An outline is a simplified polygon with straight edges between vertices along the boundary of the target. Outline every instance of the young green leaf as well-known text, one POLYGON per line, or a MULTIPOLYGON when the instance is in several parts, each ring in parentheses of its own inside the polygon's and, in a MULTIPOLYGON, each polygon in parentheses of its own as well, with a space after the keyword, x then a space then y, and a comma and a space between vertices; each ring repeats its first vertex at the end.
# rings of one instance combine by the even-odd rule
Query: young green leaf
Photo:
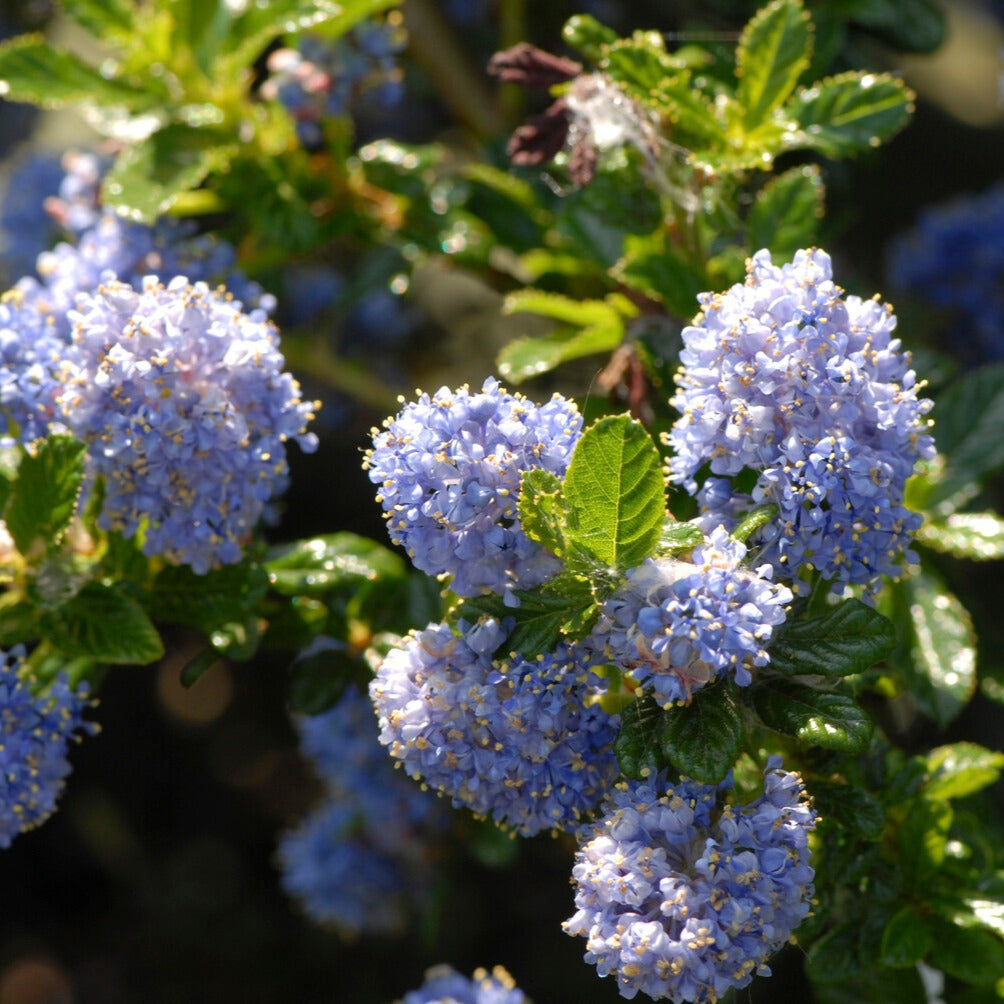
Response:
POLYGON ((725 148, 727 144, 724 127, 716 105, 694 86, 690 72, 679 72, 665 78, 651 96, 659 109, 674 125, 674 134, 679 142, 686 140, 695 160, 702 161, 704 151, 717 151, 725 148))
POLYGON ((27 555, 38 539, 48 548, 58 542, 74 514, 83 479, 85 444, 69 436, 57 435, 45 439, 34 455, 26 454, 19 464, 17 478, 11 485, 4 517, 10 534, 21 554, 27 555))
POLYGON ((809 64, 812 48, 811 20, 799 0, 775 0, 756 14, 743 30, 736 56, 736 71, 738 78, 736 96, 743 109, 743 123, 748 132, 755 129, 791 95, 801 74, 809 64))
POLYGON ((913 93, 900 81, 888 75, 852 71, 824 80, 797 92, 785 109, 799 127, 798 132, 788 133, 787 142, 790 147, 812 149, 831 157, 843 157, 880 144, 890 138, 907 124, 913 111, 913 93))
POLYGON ((158 632, 139 603, 116 586, 90 582, 68 601, 60 606, 43 612, 40 617, 41 633, 50 644, 70 657, 83 656, 103 663, 140 665, 155 661, 165 653, 158 632))
POLYGON ((823 211, 824 189, 819 168, 815 165, 805 165, 793 168, 769 180, 758 192, 748 219, 748 244, 750 251, 768 248, 776 260, 789 260, 797 250, 815 245, 823 211))
POLYGON ((102 187, 103 200, 125 216, 150 224, 170 208, 179 196, 202 183, 209 174, 223 169, 237 150, 229 135, 207 128, 198 128, 174 122, 155 132, 145 140, 128 147, 118 158, 104 180, 102 187))
POLYGON ((573 454, 565 480, 565 496, 568 507, 568 544, 588 561, 598 564, 601 568, 625 571, 640 564, 657 549, 665 516, 665 488, 661 459, 654 443, 644 428, 628 416, 611 416, 599 420, 584 432, 573 454))
POLYGON ((744 732, 742 714, 732 686, 728 681, 697 690, 689 705, 673 707, 664 711, 660 729, 663 755, 684 774, 698 781, 708 784, 718 784, 732 768, 742 749, 744 732))
POLYGON ((781 733, 793 736, 810 745, 847 752, 860 752, 867 747, 873 728, 871 720, 851 696, 841 692, 818 690, 792 680, 780 679, 753 685, 751 696, 754 708, 765 725, 781 733))
POLYGON ((787 622, 776 632, 770 648, 771 666, 786 675, 803 675, 818 674, 830 677, 840 677, 860 673, 891 653, 896 643, 895 628, 889 620, 859 600, 849 599, 818 617, 787 622))
POLYGON ((917 542, 933 550, 971 560, 998 560, 1004 557, 1004 519, 992 512, 977 513, 951 513, 944 521, 926 520, 920 528, 916 536, 917 542))
POLYGON ((570 18, 563 27, 562 38, 564 42, 594 62, 601 61, 607 46, 616 42, 618 37, 614 31, 587 14, 577 14, 570 18))

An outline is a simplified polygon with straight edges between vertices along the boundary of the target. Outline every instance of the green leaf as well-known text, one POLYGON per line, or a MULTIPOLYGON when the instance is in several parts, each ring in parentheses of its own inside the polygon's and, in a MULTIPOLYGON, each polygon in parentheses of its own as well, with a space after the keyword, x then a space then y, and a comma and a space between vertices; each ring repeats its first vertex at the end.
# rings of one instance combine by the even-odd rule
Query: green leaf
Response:
POLYGON ((48 548, 58 542, 74 514, 83 479, 85 444, 69 436, 57 435, 45 439, 34 455, 26 454, 19 465, 17 479, 12 485, 4 517, 10 534, 22 555, 27 555, 38 539, 48 548))
POLYGON ((855 921, 837 926, 815 941, 809 949, 807 957, 807 972, 816 990, 819 983, 838 983, 850 978, 860 979, 862 968, 859 953, 859 924, 855 921))
POLYGON ((662 749, 666 758, 684 774, 702 783, 715 784, 720 782, 732 768, 742 749, 744 732, 742 716, 733 686, 727 681, 697 690, 689 705, 671 707, 664 711, 661 730, 662 749))
POLYGON ((880 947, 881 960, 884 965, 896 968, 903 968, 913 966, 924 959, 931 946, 932 938, 930 928, 911 906, 903 906, 888 922, 883 932, 880 947))
POLYGON ((961 888, 954 884, 949 887, 939 888, 938 894, 929 901, 934 910, 944 919, 960 927, 981 927, 1004 938, 1004 874, 997 872, 981 882, 978 888, 961 888))
POLYGON ((5 648, 20 643, 25 643, 39 635, 39 611, 36 605, 26 598, 18 591, 2 591, 0 595, 0 646, 5 648))
POLYGON ((820 674, 828 677, 840 677, 860 673, 892 653, 896 642, 895 628, 889 620, 861 601, 848 599, 818 617, 787 622, 776 632, 770 647, 771 666, 786 675, 820 674))
POLYGON ((744 28, 736 54, 736 71, 738 78, 736 97, 743 108, 743 121, 747 131, 752 131, 780 107, 793 91, 801 74, 808 66, 812 49, 811 21, 799 0, 774 0, 755 15, 744 28))
POLYGON ((42 613, 40 619, 41 632, 49 643, 70 657, 83 656, 99 662, 118 664, 145 664, 159 659, 164 653, 160 636, 140 604, 117 587, 92 582, 86 584, 72 599, 58 607, 42 613))
POLYGON ((568 545, 604 568, 624 571, 639 565, 654 552, 658 545, 665 516, 665 486, 660 455, 647 430, 627 415, 601 418, 584 432, 574 451, 565 479, 565 496, 568 507, 568 545))
POLYGON ((788 134, 787 145, 792 148, 809 148, 831 157, 842 157, 879 145, 905 126, 913 111, 913 94, 902 82, 888 75, 851 71, 825 80, 798 91, 785 110, 799 126, 799 132, 788 134))
POLYGON ((202 676, 221 659, 220 653, 212 646, 208 646, 202 649, 186 662, 182 668, 179 677, 180 682, 184 688, 188 689, 195 685, 202 676))
POLYGON ((934 748, 927 756, 927 769, 930 775, 924 789, 925 796, 932 799, 948 799, 964 797, 995 783, 1004 767, 1004 753, 990 750, 971 742, 959 742, 934 748))
POLYGON ((146 98, 141 91, 104 76, 96 69, 86 64, 70 52, 51 46, 41 34, 21 35, 0 44, 0 96, 7 100, 31 103, 47 109, 55 109, 74 104, 87 103, 124 106, 130 108, 141 107, 146 98))
POLYGON ((565 572, 536 590, 516 591, 520 602, 518 608, 504 607, 494 615, 515 618, 515 627, 501 648, 504 653, 518 652, 525 660, 552 652, 560 642, 579 639, 586 634, 598 610, 590 583, 587 579, 565 572))
POLYGON ((565 43, 578 51, 592 61, 599 62, 605 53, 605 47, 617 41, 618 37, 614 31, 587 14, 576 14, 565 23, 562 32, 562 38, 565 43))
POLYGON ((910 691, 922 711, 942 726, 953 720, 971 699, 976 687, 976 638, 969 612, 933 571, 915 569, 897 587, 905 599, 911 630, 910 659, 904 661, 901 668, 910 691))
POLYGON ((1004 465, 1004 438, 999 433, 1004 424, 1004 363, 979 368, 953 382, 937 399, 935 428, 938 448, 945 461, 944 469, 928 495, 927 504, 933 507, 964 491, 1004 465))
POLYGON ((667 77, 683 69, 682 63, 666 52, 663 36, 656 31, 635 31, 630 39, 619 39, 606 47, 600 66, 625 92, 644 104, 652 104, 652 97, 667 77))
POLYGON ((993 934, 980 928, 965 928, 952 924, 935 921, 933 925, 933 943, 928 961, 930 965, 960 980, 982 986, 992 986, 1004 977, 1004 942, 993 934))
POLYGON ((705 151, 721 150, 726 144, 725 132, 716 106, 695 87, 691 75, 684 71, 665 78, 652 96, 660 110, 674 125, 674 139, 694 152, 692 156, 699 161, 704 159, 702 155, 705 151))
POLYGON ((691 523, 678 522, 668 518, 664 521, 660 535, 658 550, 658 554, 671 554, 692 549, 702 544, 706 538, 699 527, 691 523))
POLYGON ((773 520, 778 515, 778 507, 772 503, 755 507, 744 515, 733 530, 731 536, 736 540, 745 543, 751 534, 773 520))
POLYGON ((131 11, 125 0, 61 0, 61 9, 82 27, 99 38, 108 39, 127 39, 134 30, 131 11))
POLYGON ((1004 558, 1004 520, 994 512, 978 513, 952 513, 943 521, 925 520, 916 535, 917 542, 933 550, 971 560, 996 560, 1004 558))
POLYGON ((105 177, 102 187, 102 200, 130 219, 151 224, 171 207, 180 195, 202 183, 210 173, 222 170, 237 150, 229 135, 207 128, 198 128, 174 122, 155 132, 145 140, 128 146, 105 177))
POLYGON ((265 563, 271 589, 284 595, 320 595, 343 586, 357 587, 365 582, 403 578, 406 572, 405 563, 398 555, 376 542, 348 531, 310 538, 273 549, 265 563))
POLYGON ((871 29, 887 42, 902 51, 924 53, 932 52, 943 43, 945 35, 945 14, 940 5, 932 0, 845 0, 845 15, 858 24, 871 29))
POLYGON ((781 733, 793 736, 808 744, 846 752, 861 752, 867 747, 873 728, 871 720, 850 695, 838 691, 818 690, 792 680, 780 679, 754 685, 751 696, 755 710, 765 725, 781 733))
POLYGON ((610 353, 622 343, 624 332, 623 322, 618 319, 615 324, 603 326, 595 326, 579 329, 558 329, 544 336, 515 338, 500 351, 497 360, 497 369, 500 376, 515 384, 549 371, 570 360, 600 353, 610 353))
POLYGON ((815 245, 823 212, 824 189, 819 168, 815 164, 793 168, 769 180, 757 194, 748 219, 748 243, 751 253, 763 248, 769 249, 776 260, 789 260, 797 250, 815 245))
POLYGON ((607 300, 580 300, 531 288, 516 291, 506 296, 502 308, 503 314, 530 313, 550 318, 580 327, 607 326, 621 322, 623 311, 632 317, 638 310, 630 306, 624 308, 625 298, 613 297, 607 300))
POLYGON ((555 475, 542 469, 533 469, 522 473, 520 496, 518 505, 520 525, 527 536, 558 557, 563 557, 565 545, 565 508, 562 496, 562 480, 555 475))
POLYGON ((316 644, 295 659, 290 669, 291 676, 289 695, 290 711, 300 714, 315 715, 331 707, 340 700, 350 685, 355 683, 362 684, 367 680, 370 674, 357 657, 352 655, 344 645, 329 639, 322 644, 316 644))
POLYGON ((913 802, 897 833, 898 859, 903 870, 904 879, 907 888, 917 887, 929 879, 943 865, 948 836, 954 814, 951 806, 948 802, 919 798, 913 802))
POLYGON ((812 953, 810 949, 810 964, 807 972, 812 976, 813 988, 812 999, 815 1004, 862 1004, 867 1001, 873 1004, 918 1004, 927 1000, 927 993, 918 969, 864 968, 859 966, 837 983, 817 983, 816 969, 811 965, 812 953))
POLYGON ((866 840, 875 841, 883 835, 886 825, 886 814, 881 802, 862 788, 841 782, 811 780, 810 787, 814 804, 825 821, 832 821, 866 840))
POLYGON ((242 619, 265 595, 269 581, 265 571, 257 563, 247 562, 225 566, 200 576, 185 566, 167 566, 160 571, 149 586, 144 597, 144 606, 158 622, 189 624, 209 634, 229 622, 242 619))
POLYGON ((661 733, 662 712, 650 697, 641 696, 622 710, 621 727, 614 744, 614 751, 621 771, 627 778, 642 779, 669 765, 662 748, 661 733))
POLYGON ((660 232, 649 235, 628 235, 624 242, 624 255, 611 269, 612 276, 625 285, 637 290, 665 305, 669 311, 681 318, 691 318, 698 310, 697 295, 707 288, 706 279, 702 272, 683 259, 679 250, 667 244, 664 233, 660 232))

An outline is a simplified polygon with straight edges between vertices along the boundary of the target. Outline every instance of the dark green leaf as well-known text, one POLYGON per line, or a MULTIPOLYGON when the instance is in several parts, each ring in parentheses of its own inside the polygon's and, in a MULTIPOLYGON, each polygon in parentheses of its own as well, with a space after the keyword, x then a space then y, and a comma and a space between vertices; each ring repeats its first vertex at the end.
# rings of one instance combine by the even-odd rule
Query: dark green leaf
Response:
POLYGON ((364 582, 402 578, 406 571, 405 563, 398 555, 376 542, 349 532, 339 532, 298 541, 272 550, 265 564, 271 588, 284 595, 320 595, 343 586, 358 586, 364 582))
POLYGON ((220 661, 220 654, 213 646, 208 646, 189 659, 182 668, 180 674, 180 682, 186 689, 191 687, 214 665, 220 661))
POLYGON ((114 80, 106 78, 96 69, 86 64, 70 52, 54 47, 41 35, 20 36, 0 44, 0 94, 7 100, 26 102, 50 109, 88 102, 98 104, 138 107, 144 99, 141 91, 114 80))
POLYGON ((208 128, 198 128, 174 122, 155 132, 145 140, 128 146, 105 177, 102 187, 102 200, 127 218, 151 224, 171 207, 179 196, 201 184, 211 172, 222 170, 237 150, 231 136, 208 128))
POLYGON ((26 598, 22 593, 13 591, 0 592, 0 646, 5 648, 20 643, 26 643, 39 635, 39 611, 36 605, 26 598))
POLYGON ((971 560, 998 560, 1004 557, 1004 519, 991 512, 977 513, 952 513, 943 521, 925 520, 916 536, 917 542, 933 550, 971 560))
POLYGON ((1004 364, 993 364, 968 373, 951 384, 937 399, 935 428, 938 448, 945 461, 944 470, 933 486, 927 500, 930 506, 949 501, 974 483, 978 484, 989 474, 1004 465, 1004 436, 999 435, 1004 423, 1004 364))
POLYGON ((742 715, 732 686, 728 681, 697 690, 689 705, 675 706, 664 711, 661 732, 663 755, 684 774, 705 784, 718 784, 732 768, 742 749, 744 731, 742 715))
POLYGON ((890 919, 883 932, 880 948, 881 960, 884 965, 896 968, 912 967, 924 959, 931 946, 932 938, 930 928, 911 906, 904 906, 890 919))
POLYGON ((969 983, 989 986, 1004 978, 1004 942, 988 931, 980 928, 964 928, 952 924, 936 921, 933 925, 933 942, 928 963, 949 975, 969 983))
POLYGON ((532 469, 522 474, 519 503, 520 526, 529 538, 539 543, 547 550, 559 557, 563 557, 565 538, 565 508, 561 494, 562 480, 544 469, 532 469))
POLYGON ((753 17, 744 28, 736 54, 736 72, 739 79, 735 97, 743 107, 743 120, 747 131, 752 131, 780 107, 793 91, 801 74, 809 64, 812 48, 811 23, 799 0, 774 0, 753 17))
POLYGON ((198 575, 186 566, 167 566, 160 571, 149 586, 143 603, 157 622, 189 624, 209 634, 231 621, 242 619, 263 597, 268 586, 268 577, 260 566, 249 561, 212 570, 205 575, 198 575))
POLYGON ((624 244, 624 255, 612 268, 612 275, 625 285, 637 290, 662 303, 676 316, 690 319, 698 310, 697 295, 707 288, 704 274, 685 260, 678 249, 668 246, 661 231, 652 235, 627 235, 624 244))
POLYGON ((873 728, 871 720, 850 695, 838 691, 818 690, 792 680, 781 679, 755 685, 752 689, 753 706, 765 725, 784 734, 791 735, 808 744, 848 752, 860 752, 866 748, 873 728))
POLYGON ((882 39, 901 51, 924 53, 932 52, 943 43, 945 35, 945 14, 941 6, 933 0, 852 0, 846 7, 846 15, 855 22, 876 32, 882 39))
POLYGON ((83 479, 85 445, 72 437, 57 435, 43 441, 36 454, 24 456, 19 466, 17 479, 12 485, 5 515, 7 528, 20 552, 26 556, 39 538, 46 547, 56 544, 73 516, 83 479))
POLYGON ((859 924, 855 922, 844 923, 833 929, 813 943, 808 952, 807 959, 807 972, 811 979, 814 987, 821 983, 838 983, 851 978, 861 978, 862 968, 858 947, 859 924))
POLYGON ((832 157, 842 157, 879 145, 905 126, 913 112, 913 94, 902 82, 888 75, 851 71, 828 79, 798 91, 786 108, 799 127, 798 133, 787 133, 786 144, 793 148, 809 148, 832 157))
POLYGON ((640 779, 655 773, 669 765, 662 748, 661 737, 662 712, 650 697, 640 697, 621 712, 621 727, 614 744, 614 751, 621 771, 627 778, 640 779))
POLYGON ((771 665, 779 671, 788 675, 819 674, 830 677, 840 677, 860 673, 891 653, 896 643, 895 628, 889 620, 861 601, 850 599, 839 604, 817 618, 788 621, 777 631, 770 647, 771 665))
POLYGON ((569 19, 563 27, 562 36, 564 42, 594 62, 600 61, 604 55, 605 47, 617 41, 617 34, 588 14, 577 14, 569 19))
POLYGON ((68 656, 83 656, 99 662, 118 664, 145 664, 159 659, 164 653, 160 636, 140 604, 116 587, 92 582, 85 585, 76 596, 60 606, 42 613, 40 619, 41 631, 47 641, 68 656))
POLYGON ((344 645, 328 639, 322 644, 317 643, 295 660, 292 665, 289 698, 290 709, 296 713, 311 715, 317 714, 329 708, 339 701, 349 686, 364 683, 371 675, 359 658, 349 653, 344 645))
POLYGON ((763 248, 769 249, 776 260, 790 260, 797 250, 815 245, 823 212, 824 189, 819 168, 815 165, 806 165, 791 169, 768 181, 758 193, 748 219, 748 243, 751 253, 763 248))
POLYGON ((923 712, 943 726, 955 718, 972 697, 976 686, 976 638, 969 612, 932 570, 914 570, 899 586, 904 596, 912 631, 911 658, 904 661, 901 667, 912 695, 923 712))
POLYGON ((551 652, 560 642, 579 639, 584 636, 598 611, 590 582, 584 578, 565 572, 538 589, 516 592, 521 604, 517 607, 502 607, 495 615, 515 618, 515 626, 501 649, 501 653, 517 652, 527 660, 551 652))
POLYGON ((837 983, 816 982, 816 972, 810 962, 809 971, 813 979, 813 1004, 908 1004, 920 1004, 927 999, 927 993, 918 969, 863 968, 859 967, 837 983))
POLYGON ((625 570, 639 565, 654 552, 658 545, 665 516, 665 488, 661 459, 653 440, 641 425, 626 415, 601 418, 584 432, 573 454, 565 480, 565 496, 568 507, 568 544, 605 569, 625 570))
POLYGON ((824 820, 834 822, 864 839, 871 841, 878 840, 886 829, 886 813, 880 801, 864 789, 846 783, 812 780, 810 788, 814 803, 824 820))
POLYGON ((993 751, 971 742, 957 742, 932 749, 927 756, 927 769, 930 775, 924 789, 925 796, 932 799, 949 799, 963 797, 974 793, 996 782, 1004 766, 1004 753, 993 751))
POLYGON ((899 828, 897 836, 899 859, 907 886, 913 887, 929 879, 943 865, 947 840, 953 817, 952 807, 948 802, 918 798, 911 805, 899 828))

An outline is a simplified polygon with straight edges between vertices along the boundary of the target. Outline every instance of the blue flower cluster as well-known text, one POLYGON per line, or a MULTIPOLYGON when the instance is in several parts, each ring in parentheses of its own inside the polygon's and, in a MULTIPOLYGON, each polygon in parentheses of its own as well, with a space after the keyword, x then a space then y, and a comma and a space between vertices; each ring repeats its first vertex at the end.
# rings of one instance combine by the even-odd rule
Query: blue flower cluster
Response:
POLYGON ((808 837, 817 820, 799 776, 781 769, 779 757, 771 757, 764 771, 764 794, 746 806, 718 805, 720 793, 731 781, 716 788, 685 779, 671 786, 661 775, 649 781, 621 783, 610 796, 600 821, 582 826, 573 874, 576 913, 563 924, 567 934, 587 938, 586 961, 596 965, 599 976, 615 975, 621 996, 632 1000, 638 993, 675 1002, 715 1002, 732 987, 745 988, 755 974, 769 975, 768 957, 783 945, 810 911, 814 873, 809 863, 808 837))
POLYGON ((468 979, 448 965, 441 965, 427 971, 422 987, 407 994, 400 1004, 525 1004, 526 998, 509 973, 501 966, 495 966, 490 974, 484 968, 474 971, 472 978, 468 979))
POLYGON ((894 242, 890 249, 888 267, 892 284, 952 313, 950 348, 977 362, 988 360, 1004 360, 1004 183, 998 183, 981 194, 961 197, 921 212, 914 229, 894 242))
POLYGON ((294 117, 299 140, 306 148, 317 148, 322 142, 322 120, 346 115, 363 93, 386 105, 396 104, 403 96, 402 74, 396 58, 404 46, 404 36, 400 27, 388 20, 363 22, 334 43, 315 35, 306 34, 300 37, 296 49, 284 48, 273 51, 266 64, 270 75, 261 88, 261 95, 268 100, 279 100, 294 117))
POLYGON ((44 693, 36 696, 22 670, 23 650, 14 649, 9 653, 0 651, 0 848, 7 848, 16 836, 43 823, 53 812, 71 769, 67 756, 68 744, 83 734, 93 734, 97 727, 83 719, 83 712, 89 706, 87 684, 72 689, 62 675, 44 693))
POLYGON ((390 933, 402 929, 415 905, 426 896, 430 837, 442 830, 441 804, 395 770, 378 740, 373 708, 365 695, 352 688, 330 711, 298 719, 302 750, 326 785, 326 797, 295 830, 284 835, 279 846, 283 886, 300 901, 308 916, 348 934, 390 933))
POLYGON ((115 279, 80 297, 72 316, 73 339, 62 365, 59 405, 70 429, 87 444, 89 472, 106 480, 100 525, 129 537, 141 532, 144 554, 165 556, 203 574, 218 563, 235 563, 270 498, 285 486, 287 440, 294 439, 307 451, 316 448, 316 438, 305 431, 313 405, 300 400, 297 382, 285 371, 275 328, 259 313, 245 314, 225 294, 178 276, 166 286, 150 275, 139 289, 115 279))
POLYGON ((452 575, 451 589, 462 597, 492 592, 512 598, 512 589, 534 587, 560 572, 560 561, 523 533, 517 510, 522 473, 537 467, 563 476, 581 431, 582 419, 574 404, 557 395, 540 407, 505 390, 489 377, 478 394, 465 387, 453 392, 443 387, 433 397, 423 394, 386 423, 385 431, 374 430, 374 445, 366 460, 371 481, 377 484, 391 539, 404 546, 416 567, 430 575, 452 575))
POLYGON ((628 573, 625 584, 603 605, 600 619, 586 643, 604 661, 611 661, 652 692, 656 700, 665 707, 690 700, 694 691, 730 672, 740 687, 752 681, 750 668, 766 666, 770 661, 766 646, 775 628, 785 621, 787 605, 794 599, 789 588, 770 582, 772 570, 768 564, 753 571, 742 566, 747 547, 730 538, 724 527, 717 527, 688 561, 669 558, 651 559, 628 573))
POLYGON ((612 747, 619 722, 595 703, 604 686, 573 649, 562 647, 553 654, 530 661, 515 657, 509 662, 493 663, 492 654, 506 638, 506 629, 491 617, 473 625, 460 622, 460 635, 440 623, 414 633, 384 658, 370 687, 380 723, 380 739, 408 773, 451 799, 455 807, 466 807, 522 835, 572 828, 583 814, 592 811, 619 773, 612 747))
MULTIPOLYGON (((818 249, 799 251, 791 263, 775 267, 768 251, 759 251, 748 264, 748 280, 723 294, 702 294, 703 311, 684 332, 677 392, 670 403, 681 413, 668 437, 675 454, 670 463, 671 478, 696 493, 695 473, 707 463, 713 475, 737 475, 747 467, 758 474, 751 501, 776 504, 780 513, 756 537, 763 559, 802 590, 799 571, 813 568, 826 581, 874 586, 881 575, 899 575, 921 517, 903 506, 904 486, 919 460, 935 456, 927 415, 932 402, 917 397, 920 387, 898 340, 891 337, 896 322, 889 306, 847 295, 832 282, 830 257, 818 249)), ((719 487, 705 497, 729 510, 733 500, 719 487)), ((712 508, 706 518, 713 525, 726 519, 712 508)))

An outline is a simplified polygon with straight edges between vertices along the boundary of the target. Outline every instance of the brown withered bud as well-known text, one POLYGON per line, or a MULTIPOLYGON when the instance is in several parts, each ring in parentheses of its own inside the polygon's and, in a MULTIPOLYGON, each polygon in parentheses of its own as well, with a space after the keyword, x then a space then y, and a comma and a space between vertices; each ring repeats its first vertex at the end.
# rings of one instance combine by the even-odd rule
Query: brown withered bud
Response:
POLYGON ((522 41, 508 49, 495 53, 488 62, 488 72, 504 82, 535 88, 545 88, 571 80, 582 72, 583 66, 574 60, 554 55, 522 41))
POLYGON ((535 116, 515 129, 508 143, 506 151, 513 165, 536 166, 551 161, 564 147, 569 132, 569 117, 565 98, 559 98, 548 107, 542 114, 535 116))

